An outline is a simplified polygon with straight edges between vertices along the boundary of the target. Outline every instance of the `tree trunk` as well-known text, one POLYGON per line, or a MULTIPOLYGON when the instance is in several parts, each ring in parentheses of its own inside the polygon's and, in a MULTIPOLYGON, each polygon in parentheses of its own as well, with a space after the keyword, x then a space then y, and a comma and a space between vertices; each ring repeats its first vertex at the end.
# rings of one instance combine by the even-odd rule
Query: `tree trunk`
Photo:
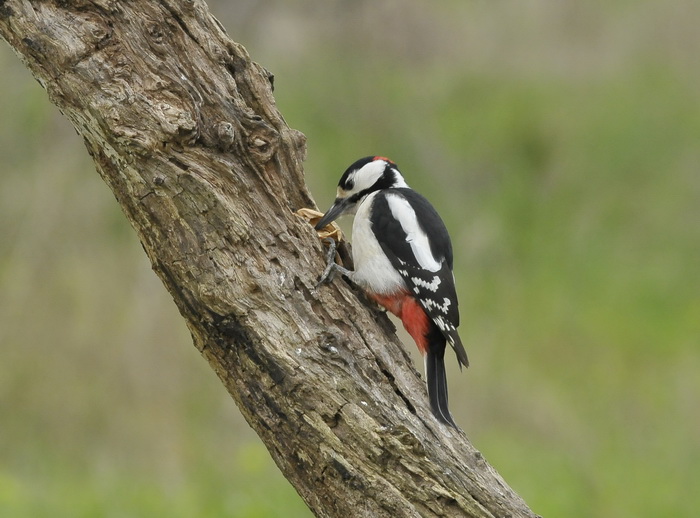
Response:
POLYGON ((315 290, 315 283, 324 266, 324 251, 312 227, 293 213, 298 208, 315 205, 302 179, 305 137, 288 127, 274 105, 271 75, 250 59, 244 48, 231 40, 201 0, 119 2, 114 0, 0 0, 0 32, 82 137, 101 177, 107 182, 138 235, 154 269, 172 295, 191 332, 196 347, 202 352, 283 472, 317 517, 374 516, 391 518, 409 516, 530 517, 535 516, 470 444, 463 433, 438 423, 430 414, 424 387, 387 319, 341 279, 315 290))

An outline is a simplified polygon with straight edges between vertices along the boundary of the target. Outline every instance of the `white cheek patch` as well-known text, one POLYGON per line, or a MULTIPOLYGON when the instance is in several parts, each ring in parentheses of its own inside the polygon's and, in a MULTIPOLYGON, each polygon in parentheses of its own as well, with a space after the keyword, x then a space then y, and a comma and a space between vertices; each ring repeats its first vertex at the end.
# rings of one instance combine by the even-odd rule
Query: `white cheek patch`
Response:
POLYGON ((384 172, 385 166, 385 162, 378 160, 369 163, 364 166, 350 175, 348 179, 353 179, 354 185, 352 192, 358 192, 370 188, 377 182, 384 172))
MULTIPOLYGON (((391 194, 386 197, 390 209, 394 218, 400 223, 402 228, 406 234, 406 240, 410 245, 413 253, 420 266, 424 269, 433 272, 437 272, 442 267, 442 260, 438 261, 432 254, 428 236, 419 225, 415 211, 407 200, 399 195, 391 194)), ((437 287, 431 291, 436 291, 437 287)))

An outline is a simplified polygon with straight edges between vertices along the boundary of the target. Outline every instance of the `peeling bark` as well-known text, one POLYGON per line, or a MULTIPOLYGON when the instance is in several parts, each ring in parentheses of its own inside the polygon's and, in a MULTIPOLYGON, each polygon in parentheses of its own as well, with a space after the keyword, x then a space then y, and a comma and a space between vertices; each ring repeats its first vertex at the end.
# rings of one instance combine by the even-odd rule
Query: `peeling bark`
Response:
POLYGON ((341 280, 315 290, 316 279, 324 267, 323 250, 312 227, 293 214, 296 209, 315 205, 304 184, 302 164, 306 137, 288 127, 273 103, 271 74, 251 60, 243 47, 231 40, 201 0, 120 2, 115 0, 0 0, 0 32, 76 129, 140 239, 154 269, 171 294, 191 332, 193 340, 269 450, 276 463, 318 517, 413 517, 418 516, 535 517, 461 433, 437 422, 429 411, 424 387, 387 318, 341 280))

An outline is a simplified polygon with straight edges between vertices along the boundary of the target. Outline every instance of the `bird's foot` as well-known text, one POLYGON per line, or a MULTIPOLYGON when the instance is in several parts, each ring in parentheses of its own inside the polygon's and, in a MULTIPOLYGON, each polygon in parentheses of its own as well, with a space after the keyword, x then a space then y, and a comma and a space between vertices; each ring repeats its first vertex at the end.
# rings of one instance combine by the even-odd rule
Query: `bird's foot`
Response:
POLYGON ((331 238, 325 238, 321 241, 328 244, 328 250, 326 258, 327 262, 327 265, 316 286, 317 289, 322 284, 331 282, 335 278, 336 272, 349 277, 353 272, 344 268, 336 263, 335 260, 337 244, 335 240, 331 238))

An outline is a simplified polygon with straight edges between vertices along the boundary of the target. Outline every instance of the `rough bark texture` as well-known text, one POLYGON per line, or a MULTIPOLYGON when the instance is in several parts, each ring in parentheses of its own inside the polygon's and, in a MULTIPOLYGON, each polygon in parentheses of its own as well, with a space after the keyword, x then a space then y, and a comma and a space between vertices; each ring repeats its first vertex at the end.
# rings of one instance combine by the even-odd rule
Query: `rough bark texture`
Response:
POLYGON ((427 406, 424 386, 395 335, 392 324, 340 279, 315 291, 316 280, 324 265, 322 248, 313 229, 293 214, 294 209, 314 204, 303 182, 304 135, 288 128, 275 106, 271 90, 271 76, 234 43, 200 0, 120 1, 0 0, 0 34, 9 43, 83 138, 101 176, 108 183, 140 239, 154 269, 172 295, 191 332, 195 344, 212 366, 283 472, 318 517, 413 517, 418 516, 529 517, 535 516, 473 447, 462 433, 437 423, 427 406))

